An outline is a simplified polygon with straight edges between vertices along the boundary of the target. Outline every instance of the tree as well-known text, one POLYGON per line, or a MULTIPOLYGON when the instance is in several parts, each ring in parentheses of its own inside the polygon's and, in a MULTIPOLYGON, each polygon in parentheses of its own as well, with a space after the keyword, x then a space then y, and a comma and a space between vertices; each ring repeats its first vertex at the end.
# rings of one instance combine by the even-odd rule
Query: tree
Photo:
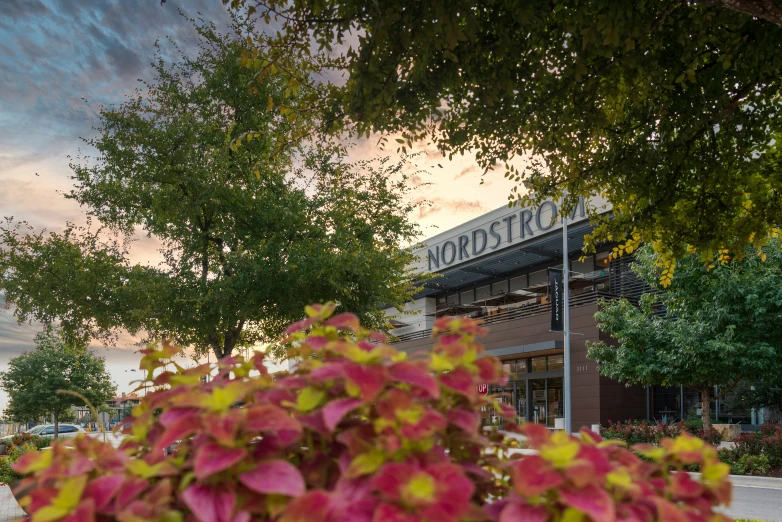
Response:
POLYGON ((76 392, 84 397, 93 405, 98 406, 114 396, 116 389, 106 368, 104 359, 96 355, 83 346, 68 345, 57 330, 47 329, 35 337, 36 347, 32 350, 10 360, 7 371, 0 373, 0 386, 9 396, 9 404, 4 415, 15 422, 22 423, 50 414, 54 416, 55 439, 61 417, 72 412, 71 406, 84 405, 83 401, 74 395, 58 393, 59 390, 76 392))
POLYGON ((601 302, 601 310, 595 315, 599 328, 616 340, 616 346, 602 341, 590 344, 588 357, 596 361, 601 374, 628 384, 655 385, 683 385, 699 389, 702 400, 702 417, 705 428, 710 426, 710 403, 714 398, 714 387, 719 386, 719 399, 745 383, 776 383, 782 375, 782 331, 779 327, 779 319, 782 315, 782 249, 779 240, 773 240, 760 256, 749 253, 741 260, 729 260, 725 265, 717 260, 705 267, 699 255, 691 254, 679 261, 676 277, 668 288, 662 288, 658 281, 661 269, 656 263, 657 256, 648 245, 639 250, 633 271, 653 290, 643 295, 637 309, 625 299, 601 302))
POLYGON ((73 163, 75 187, 68 196, 85 207, 101 228, 68 226, 63 233, 36 232, 22 223, 10 221, 1 231, 0 286, 19 321, 59 322, 66 339, 82 342, 95 338, 110 343, 118 329, 146 333, 150 339, 167 337, 223 359, 237 347, 274 341, 285 325, 298 319, 306 303, 334 300, 341 309, 352 309, 369 325, 384 327, 385 319, 378 303, 401 306, 414 292, 408 267, 414 256, 406 247, 419 233, 416 225, 409 223, 410 201, 404 163, 392 165, 385 161, 347 163, 342 149, 302 137, 306 116, 300 113, 275 114, 261 109, 269 103, 283 104, 297 97, 298 87, 257 60, 243 66, 239 61, 253 34, 250 27, 236 20, 230 34, 221 36, 211 24, 197 24, 200 45, 194 57, 182 52, 174 64, 167 63, 159 53, 153 65, 157 76, 122 105, 101 110, 97 138, 85 142, 99 151, 98 161, 73 163), (139 230, 159 241, 163 262, 159 265, 129 262, 127 237, 139 230))
POLYGON ((236 7, 244 5, 260 18, 283 28, 279 36, 258 41, 260 53, 276 63, 310 55, 313 40, 334 58, 320 63, 341 70, 347 81, 326 88, 331 109, 322 124, 341 131, 347 124, 360 134, 402 132, 401 149, 430 137, 448 157, 471 150, 485 169, 504 164, 507 176, 520 183, 509 200, 527 202, 568 194, 567 205, 574 205, 577 197, 603 193, 613 204, 614 217, 603 219, 588 244, 602 240, 621 241, 630 236, 631 251, 642 241, 652 245, 669 267, 692 246, 710 255, 727 248, 741 256, 748 241, 761 247, 782 220, 782 143, 780 139, 782 40, 779 3, 763 0, 649 0, 629 3, 610 0, 533 1, 529 2, 458 0, 375 2, 364 0, 222 0, 236 7))

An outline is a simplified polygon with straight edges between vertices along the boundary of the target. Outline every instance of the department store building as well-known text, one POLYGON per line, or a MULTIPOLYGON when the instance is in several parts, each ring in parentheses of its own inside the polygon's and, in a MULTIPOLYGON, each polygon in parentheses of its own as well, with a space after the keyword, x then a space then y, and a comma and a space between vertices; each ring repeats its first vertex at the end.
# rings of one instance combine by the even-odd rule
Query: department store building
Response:
MULTIPOLYGON (((554 428, 561 424, 564 410, 563 378, 564 374, 563 333, 550 331, 551 311, 547 274, 549 268, 562 268, 563 258, 562 223, 559 206, 555 201, 546 201, 536 208, 502 207, 428 239, 418 253, 416 272, 432 272, 437 276, 426 282, 401 316, 395 309, 386 310, 394 327, 395 347, 410 353, 429 350, 432 346, 431 329, 436 318, 445 315, 480 317, 490 332, 482 340, 488 354, 499 357, 511 379, 504 388, 486 390, 513 406, 519 418, 554 428)), ((611 338, 600 332, 594 319, 599 299, 625 297, 635 303, 647 288, 631 272, 632 255, 609 261, 612 244, 599 246, 596 253, 583 257, 584 237, 592 231, 587 210, 592 207, 599 214, 610 213, 611 206, 603 200, 593 198, 579 203, 568 217, 568 251, 570 303, 572 410, 574 430, 610 420, 653 419, 670 421, 700 415, 699 394, 680 387, 630 387, 599 375, 595 362, 587 358, 586 341, 604 340, 610 344, 611 338)), ((753 422, 749 412, 728 412, 724 406, 717 414, 719 422, 753 422)))

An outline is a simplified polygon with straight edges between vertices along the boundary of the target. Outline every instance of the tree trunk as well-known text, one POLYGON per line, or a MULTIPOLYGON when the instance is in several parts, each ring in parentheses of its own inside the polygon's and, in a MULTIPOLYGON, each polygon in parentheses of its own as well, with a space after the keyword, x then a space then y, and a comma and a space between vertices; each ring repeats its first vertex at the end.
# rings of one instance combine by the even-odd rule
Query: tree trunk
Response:
POLYGON ((711 403, 710 387, 708 386, 701 389, 702 411, 702 419, 703 429, 705 433, 708 433, 711 429, 712 426, 710 416, 710 401, 711 403))
POLYGON ((54 419, 54 439, 57 440, 59 435, 58 433, 59 429, 58 430, 59 424, 59 410, 55 409, 53 413, 54 419))
POLYGON ((236 326, 229 327, 223 332, 222 336, 215 330, 209 333, 207 340, 213 352, 218 360, 226 358, 230 356, 239 340, 244 326, 244 319, 241 319, 236 326))

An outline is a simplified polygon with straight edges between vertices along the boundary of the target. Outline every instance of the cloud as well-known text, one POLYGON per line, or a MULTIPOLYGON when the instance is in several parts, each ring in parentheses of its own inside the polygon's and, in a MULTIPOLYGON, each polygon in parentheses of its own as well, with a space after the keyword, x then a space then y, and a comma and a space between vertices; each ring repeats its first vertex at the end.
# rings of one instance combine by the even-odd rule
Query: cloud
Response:
MULTIPOLYGON (((34 227, 61 230, 67 220, 84 224, 84 209, 61 195, 73 186, 67 155, 95 155, 78 137, 91 137, 100 105, 119 104, 139 86, 137 78, 151 79, 155 40, 159 40, 163 56, 171 59, 174 49, 164 38, 169 37, 188 54, 198 39, 190 22, 178 14, 178 8, 188 17, 210 20, 221 29, 230 20, 220 0, 168 0, 162 8, 158 0, 0 0, 0 159, 0 214, 28 220, 34 227)), ((412 148, 421 153, 406 168, 416 197, 432 195, 427 205, 411 216, 427 231, 436 225, 445 230, 504 203, 509 185, 501 176, 490 191, 466 171, 476 160, 469 152, 450 162, 432 145, 421 141, 412 148), (415 170, 430 169, 431 174, 415 170), (464 177, 458 184, 451 180, 464 177)), ((31 348, 39 325, 17 325, 10 311, 0 312, 0 371, 9 358, 31 348)), ((93 348, 106 357, 123 392, 125 370, 138 365, 137 340, 122 334, 115 348, 93 348)), ((384 152, 377 148, 378 134, 369 139, 356 139, 357 146, 350 149, 351 160, 390 156, 393 163, 399 159, 393 135, 384 152)), ((156 265, 161 259, 155 239, 140 234, 130 250, 131 262, 156 265)))
MULTIPOLYGON (((37 228, 62 229, 67 221, 84 222, 85 216, 78 204, 61 196, 73 186, 67 156, 75 156, 84 143, 78 138, 93 136, 98 106, 120 103, 137 88, 137 78, 152 79, 151 63, 154 57, 156 39, 160 41, 164 56, 171 57, 174 48, 163 40, 169 35, 187 54, 194 47, 197 35, 190 21, 178 14, 180 8, 186 16, 214 22, 220 30, 230 21, 226 8, 217 0, 170 0, 161 8, 159 0, 130 1, 122 0, 0 0, 0 166, 0 217, 10 215, 29 222, 37 228)), ((0 372, 10 359, 34 347, 33 338, 42 328, 37 324, 17 324, 12 310, 0 310, 0 372)), ((138 340, 126 334, 120 334, 116 347, 91 346, 97 353, 105 357, 120 392, 129 390, 129 377, 138 378, 138 373, 125 373, 126 369, 139 367, 138 340)), ((156 240, 141 236, 134 245, 132 261, 155 264, 161 260, 156 240)), ((0 408, 7 403, 5 395, 0 392, 0 408)), ((83 149, 85 155, 95 154, 91 149, 83 149)))
POLYGON ((105 55, 117 75, 124 80, 130 80, 138 78, 142 74, 143 65, 138 55, 126 46, 120 43, 116 43, 108 47, 105 55))
POLYGON ((477 165, 471 165, 467 167, 466 167, 459 172, 455 177, 454 175, 454 180, 458 179, 472 173, 481 171, 477 165))
POLYGON ((428 199, 420 198, 413 203, 419 204, 417 216, 420 219, 442 212, 455 213, 466 213, 477 214, 486 212, 488 210, 484 204, 480 201, 475 200, 457 199, 434 198, 428 199))
POLYGON ((49 10, 47 6, 40 0, 4 0, 2 5, 3 17, 9 22, 12 20, 16 21, 22 18, 35 16, 39 16, 47 14, 49 10))

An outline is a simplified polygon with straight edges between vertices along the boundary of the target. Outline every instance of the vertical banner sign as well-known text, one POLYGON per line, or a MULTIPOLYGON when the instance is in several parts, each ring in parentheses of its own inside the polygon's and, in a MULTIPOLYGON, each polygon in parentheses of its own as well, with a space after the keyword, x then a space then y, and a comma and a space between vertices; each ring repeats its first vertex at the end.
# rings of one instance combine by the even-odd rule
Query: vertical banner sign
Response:
POLYGON ((564 300, 563 271, 560 269, 548 268, 548 274, 551 303, 551 325, 550 330, 556 332, 564 332, 564 300))

